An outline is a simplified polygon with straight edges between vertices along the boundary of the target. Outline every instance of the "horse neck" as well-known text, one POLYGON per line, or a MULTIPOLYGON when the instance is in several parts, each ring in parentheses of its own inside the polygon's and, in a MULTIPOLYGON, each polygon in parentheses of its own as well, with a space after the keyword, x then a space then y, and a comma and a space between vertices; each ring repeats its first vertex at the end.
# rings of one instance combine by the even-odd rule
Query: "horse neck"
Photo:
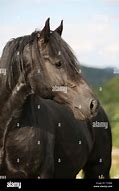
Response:
POLYGON ((21 109, 26 99, 29 94, 29 92, 25 84, 21 83, 16 86, 8 100, 2 110, 2 112, 0 116, 0 166, 3 163, 6 155, 6 144, 9 131, 15 126, 16 121, 20 115, 21 111, 21 109))

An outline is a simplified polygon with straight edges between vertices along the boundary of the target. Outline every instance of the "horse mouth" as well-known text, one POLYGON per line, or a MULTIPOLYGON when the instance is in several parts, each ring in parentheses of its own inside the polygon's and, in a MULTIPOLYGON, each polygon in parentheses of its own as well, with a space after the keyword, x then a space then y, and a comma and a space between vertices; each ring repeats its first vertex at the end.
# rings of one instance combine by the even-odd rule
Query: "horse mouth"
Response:
POLYGON ((74 114, 76 118, 80 120, 84 120, 88 118, 87 117, 79 108, 80 107, 74 106, 74 114))

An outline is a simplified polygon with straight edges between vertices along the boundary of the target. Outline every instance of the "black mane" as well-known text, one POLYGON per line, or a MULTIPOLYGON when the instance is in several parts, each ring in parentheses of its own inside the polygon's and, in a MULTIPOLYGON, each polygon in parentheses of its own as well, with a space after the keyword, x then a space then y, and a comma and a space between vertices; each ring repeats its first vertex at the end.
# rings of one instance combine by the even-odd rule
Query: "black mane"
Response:
MULTIPOLYGON (((7 43, 3 50, 3 53, 1 59, 0 68, 2 68, 6 69, 6 74, 8 74, 0 79, 3 83, 3 87, 5 87, 9 90, 8 91, 13 89, 17 81, 20 74, 24 69, 23 51, 25 46, 28 45, 31 50, 31 58, 32 56, 32 49, 34 49, 36 58, 35 61, 36 62, 38 61, 39 63, 34 63, 37 64, 41 63, 42 65, 40 52, 38 48, 38 34, 40 34, 40 32, 39 31, 35 31, 30 35, 25 36, 16 38, 17 39, 13 39, 7 43)), ((62 39, 61 39, 60 35, 57 34, 57 32, 52 32, 48 43, 51 56, 57 56, 59 51, 60 53, 61 51, 61 57, 62 61, 67 69, 67 70, 72 77, 73 74, 73 78, 76 78, 76 74, 78 70, 79 64, 78 60, 77 60, 68 44, 62 39)))
POLYGON ((34 37, 35 36, 33 32, 33 35, 23 36, 24 37, 19 37, 15 39, 10 40, 6 45, 3 51, 3 54, 2 54, 0 67, 6 69, 6 73, 7 75, 5 76, 4 83, 3 85, 7 88, 11 90, 13 89, 21 71, 23 71, 24 68, 23 63, 23 52, 24 48, 28 43, 29 45, 33 43, 34 37))

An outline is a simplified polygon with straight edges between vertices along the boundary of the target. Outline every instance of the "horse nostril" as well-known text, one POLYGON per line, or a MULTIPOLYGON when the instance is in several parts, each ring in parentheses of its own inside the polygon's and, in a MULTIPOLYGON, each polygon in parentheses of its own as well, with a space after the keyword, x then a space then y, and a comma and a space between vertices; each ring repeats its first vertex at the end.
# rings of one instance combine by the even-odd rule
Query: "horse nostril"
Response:
POLYGON ((95 113, 97 111, 99 104, 97 100, 92 100, 90 104, 90 107, 91 113, 95 113))

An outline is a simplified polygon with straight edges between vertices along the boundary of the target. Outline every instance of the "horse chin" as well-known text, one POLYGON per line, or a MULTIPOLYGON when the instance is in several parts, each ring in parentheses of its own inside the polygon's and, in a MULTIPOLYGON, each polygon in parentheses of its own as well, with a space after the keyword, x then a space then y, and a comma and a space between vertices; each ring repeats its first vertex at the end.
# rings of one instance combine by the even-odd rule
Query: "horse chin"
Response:
POLYGON ((87 117, 79 110, 74 108, 73 110, 74 116, 77 120, 79 120, 83 121, 87 119, 87 117))
POLYGON ((64 100, 62 97, 58 96, 54 96, 53 99, 53 101, 57 102, 59 104, 63 104, 67 106, 74 115, 74 117, 78 120, 86 120, 86 116, 78 109, 73 107, 71 103, 68 102, 68 100, 64 100))

